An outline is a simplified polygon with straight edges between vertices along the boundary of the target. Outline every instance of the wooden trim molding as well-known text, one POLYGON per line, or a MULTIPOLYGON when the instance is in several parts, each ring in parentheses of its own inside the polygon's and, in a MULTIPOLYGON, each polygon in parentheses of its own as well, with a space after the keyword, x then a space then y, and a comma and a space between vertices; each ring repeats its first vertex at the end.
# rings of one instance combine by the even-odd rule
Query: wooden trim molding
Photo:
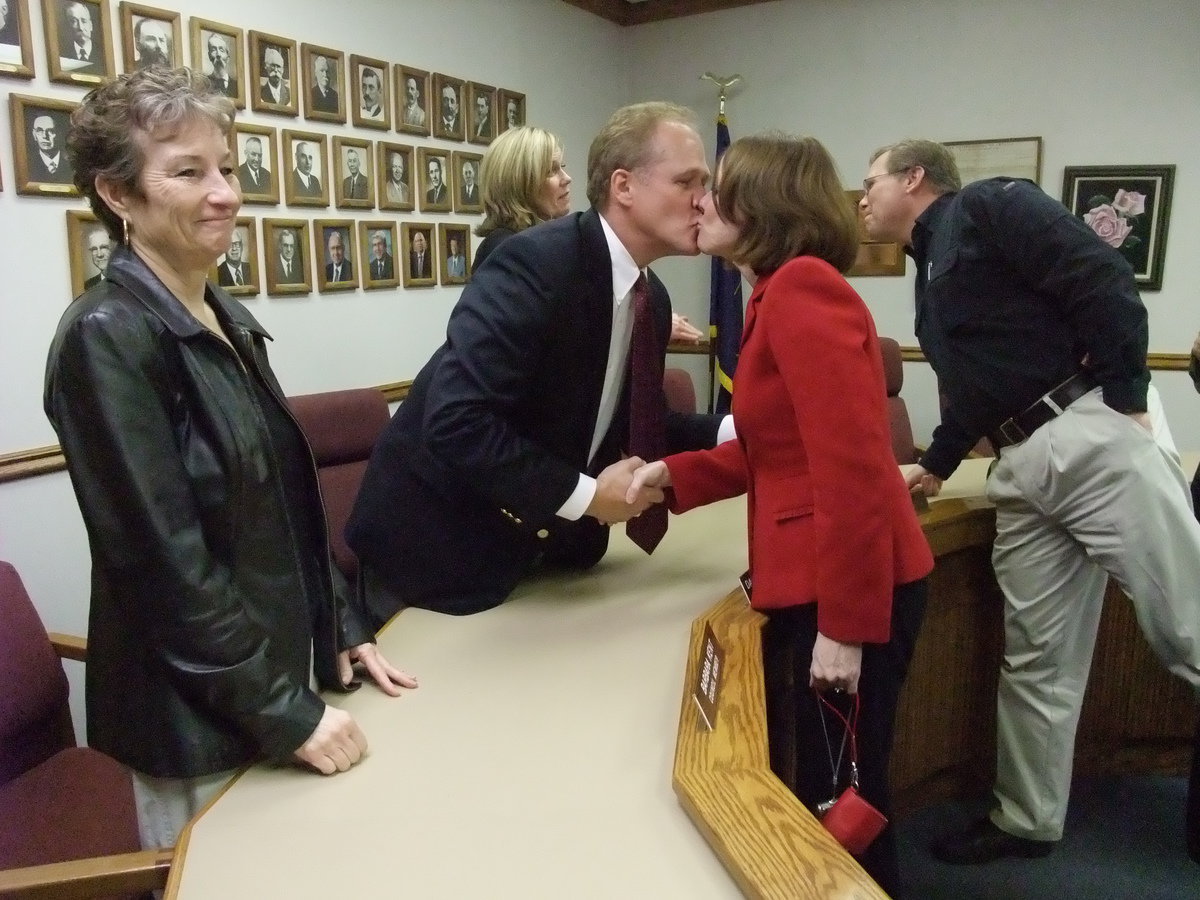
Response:
MULTIPOLYGON (((1163 353, 1149 352, 1147 356, 1147 365, 1150 370, 1167 371, 1188 371, 1191 357, 1189 353, 1163 353)), ((902 345, 900 349, 903 362, 912 362, 927 363, 927 359, 919 347, 902 345)))
POLYGON ((767 2, 771 0, 645 0, 639 3, 630 3, 625 0, 562 0, 566 3, 592 13, 621 26, 630 26, 767 2))
MULTIPOLYGON (((59 445, 50 445, 0 455, 0 484, 60 471, 65 468, 65 460, 59 445)), ((406 396, 412 384, 411 379, 377 386, 389 403, 401 402, 406 396)))
POLYGON ((173 848, 165 848, 75 860, 39 866, 11 869, 0 872, 0 897, 24 900, 81 900, 114 894, 142 893, 161 889, 165 886, 174 856, 173 848))

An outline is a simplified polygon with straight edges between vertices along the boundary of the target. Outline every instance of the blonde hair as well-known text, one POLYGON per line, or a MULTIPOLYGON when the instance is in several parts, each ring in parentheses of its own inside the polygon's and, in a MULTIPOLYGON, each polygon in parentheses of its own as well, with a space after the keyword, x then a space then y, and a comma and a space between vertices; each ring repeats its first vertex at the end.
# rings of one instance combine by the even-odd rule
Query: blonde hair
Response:
POLYGON ((480 192, 485 215, 484 221, 475 229, 475 234, 482 237, 499 228, 505 228, 518 232, 546 220, 546 216, 537 208, 537 198, 552 170, 555 154, 562 154, 562 145, 552 133, 538 127, 521 126, 506 130, 493 140, 483 155, 479 173, 480 192))

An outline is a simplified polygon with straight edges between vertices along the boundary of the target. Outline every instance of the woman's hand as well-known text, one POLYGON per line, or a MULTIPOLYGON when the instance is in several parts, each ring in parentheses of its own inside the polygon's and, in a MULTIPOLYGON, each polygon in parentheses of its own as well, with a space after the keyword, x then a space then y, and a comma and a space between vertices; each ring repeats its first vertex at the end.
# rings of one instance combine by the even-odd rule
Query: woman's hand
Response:
POLYGON ((686 317, 672 313, 672 327, 670 341, 677 342, 699 344, 704 334, 689 322, 686 317))
POLYGON ((367 642, 338 654, 339 677, 343 685, 349 684, 353 676, 353 663, 360 663, 366 670, 382 691, 390 696, 398 696, 402 693, 401 688, 415 689, 419 684, 414 677, 390 664, 379 652, 375 644, 367 642))
POLYGON ((654 502, 662 501, 661 489, 671 486, 672 482, 670 473, 665 463, 660 460, 642 465, 633 472, 631 481, 626 494, 626 502, 632 504, 638 501, 644 492, 653 496, 657 490, 657 498, 654 502))
POLYGON ((351 715, 336 707, 326 705, 324 713, 317 726, 307 740, 293 754, 298 760, 325 775, 346 771, 361 759, 368 747, 365 736, 351 715))
POLYGON ((862 644, 842 643, 827 637, 818 632, 813 650, 810 672, 810 685, 821 692, 832 689, 840 689, 852 694, 857 693, 861 670, 862 652, 862 644))

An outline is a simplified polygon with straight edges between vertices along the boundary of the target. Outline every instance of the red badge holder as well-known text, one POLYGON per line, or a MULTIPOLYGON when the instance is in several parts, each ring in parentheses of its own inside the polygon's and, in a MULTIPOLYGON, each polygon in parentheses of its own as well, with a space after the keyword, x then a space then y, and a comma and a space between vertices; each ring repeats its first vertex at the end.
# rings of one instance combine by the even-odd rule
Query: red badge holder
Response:
POLYGON ((818 709, 824 733, 831 767, 834 797, 818 805, 817 812, 823 825, 847 851, 856 856, 861 855, 888 825, 888 819, 861 796, 858 789, 857 747, 856 730, 859 715, 860 699, 858 693, 853 696, 853 708, 848 715, 844 715, 817 691, 818 709), (837 761, 834 761, 823 710, 827 707, 845 728, 837 761), (839 794, 839 771, 848 738, 851 752, 849 785, 839 794))

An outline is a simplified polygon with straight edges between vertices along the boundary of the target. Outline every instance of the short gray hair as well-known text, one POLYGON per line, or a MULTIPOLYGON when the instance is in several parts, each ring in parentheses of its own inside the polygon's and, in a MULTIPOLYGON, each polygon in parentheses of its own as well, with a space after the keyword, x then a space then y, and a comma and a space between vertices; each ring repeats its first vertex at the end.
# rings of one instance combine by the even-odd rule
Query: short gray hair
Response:
POLYGON ((907 139, 878 148, 871 156, 870 162, 874 163, 881 155, 889 154, 889 169, 894 172, 904 171, 917 166, 923 168, 926 180, 940 194, 961 191, 961 178, 954 158, 946 146, 930 140, 907 139))

